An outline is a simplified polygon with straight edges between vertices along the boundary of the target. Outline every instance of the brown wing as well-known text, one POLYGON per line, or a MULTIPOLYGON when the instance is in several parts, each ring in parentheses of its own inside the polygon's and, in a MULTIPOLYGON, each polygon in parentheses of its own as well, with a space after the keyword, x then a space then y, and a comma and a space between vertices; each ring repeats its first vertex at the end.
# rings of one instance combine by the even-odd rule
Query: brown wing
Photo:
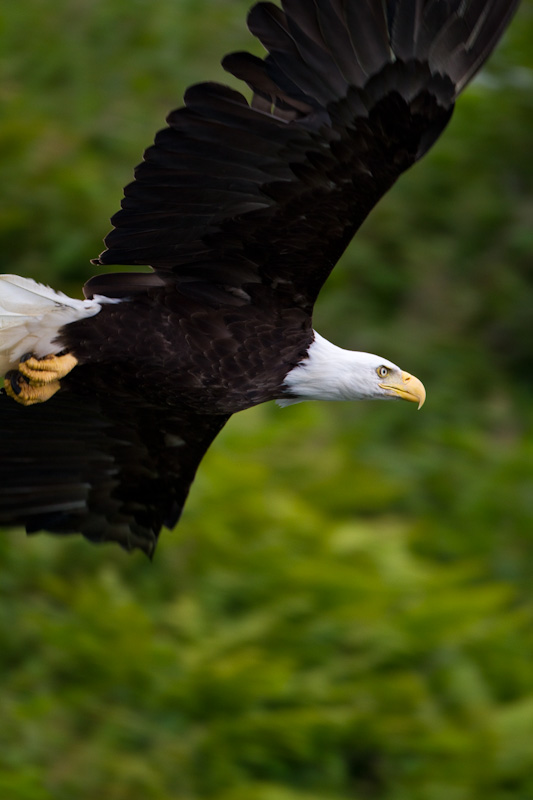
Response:
MULTIPOLYGON (((207 283, 242 289, 259 282, 279 292, 290 293, 299 305, 309 310, 328 274, 367 214, 403 171, 423 155, 441 133, 450 118, 456 96, 485 61, 517 7, 519 0, 282 0, 283 11, 270 3, 258 3, 249 14, 249 27, 269 52, 264 61, 244 52, 228 56, 223 63, 226 69, 246 82, 254 91, 251 106, 241 94, 213 82, 192 87, 185 94, 185 106, 169 115, 167 128, 159 132, 126 190, 121 210, 111 219, 115 227, 97 264, 149 264, 166 280, 178 281, 181 291, 195 293, 207 283)), ((113 291, 113 279, 106 276, 89 283, 87 293, 113 291)))
POLYGON ((183 410, 162 411, 132 398, 99 399, 92 394, 79 394, 74 391, 60 392, 47 402, 23 408, 0 390, 0 433, 2 445, 0 464, 0 525, 24 525, 29 533, 43 530, 63 534, 79 532, 94 542, 115 541, 128 550, 139 548, 152 556, 162 526, 173 527, 177 522, 199 463, 207 449, 227 420, 227 416, 199 415, 183 410))

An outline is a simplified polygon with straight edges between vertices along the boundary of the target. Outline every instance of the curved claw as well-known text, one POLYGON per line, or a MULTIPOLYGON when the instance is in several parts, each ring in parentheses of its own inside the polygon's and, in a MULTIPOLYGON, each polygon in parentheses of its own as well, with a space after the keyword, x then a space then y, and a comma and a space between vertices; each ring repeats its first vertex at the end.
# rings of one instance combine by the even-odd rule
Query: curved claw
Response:
POLYGON ((6 391, 10 396, 14 396, 18 397, 21 393, 22 390, 19 382, 22 377, 16 370, 11 370, 5 375, 6 387, 5 385, 6 391))

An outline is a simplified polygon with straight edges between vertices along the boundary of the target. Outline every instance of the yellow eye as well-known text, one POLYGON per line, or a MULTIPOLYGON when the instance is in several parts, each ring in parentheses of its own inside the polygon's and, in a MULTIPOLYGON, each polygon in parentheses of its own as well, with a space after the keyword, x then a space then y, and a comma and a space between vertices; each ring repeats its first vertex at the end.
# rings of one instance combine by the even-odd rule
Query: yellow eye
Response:
POLYGON ((380 378, 384 378, 388 376, 389 372, 388 368, 384 366, 380 366, 377 370, 377 373, 380 378))

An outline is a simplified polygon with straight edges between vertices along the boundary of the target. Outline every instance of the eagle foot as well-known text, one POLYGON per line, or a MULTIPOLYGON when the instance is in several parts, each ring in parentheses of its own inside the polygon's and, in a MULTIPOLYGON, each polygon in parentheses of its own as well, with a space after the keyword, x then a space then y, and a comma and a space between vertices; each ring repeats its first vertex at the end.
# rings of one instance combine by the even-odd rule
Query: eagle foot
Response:
POLYGON ((6 394, 19 403, 26 406, 47 401, 60 389, 60 378, 65 377, 78 363, 77 359, 66 351, 64 354, 50 355, 39 360, 29 353, 21 358, 17 369, 7 373, 4 386, 6 394))
POLYGON ((42 384, 34 384, 25 376, 18 371, 12 370, 6 374, 4 387, 6 394, 19 403, 25 406, 29 406, 38 403, 44 402, 52 397, 60 389, 60 384, 58 380, 42 384))
POLYGON ((18 372, 28 379, 31 386, 37 386, 57 382, 68 374, 78 363, 77 359, 66 351, 64 354, 53 355, 49 355, 39 359, 30 354, 22 357, 18 366, 18 372))

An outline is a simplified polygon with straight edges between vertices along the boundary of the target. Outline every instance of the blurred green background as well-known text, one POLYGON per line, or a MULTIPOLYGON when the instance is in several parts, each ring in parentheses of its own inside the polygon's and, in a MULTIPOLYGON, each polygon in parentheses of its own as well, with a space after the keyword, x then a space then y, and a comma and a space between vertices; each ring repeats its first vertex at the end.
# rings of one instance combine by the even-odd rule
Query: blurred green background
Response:
MULTIPOLYGON (((372 215, 328 284, 317 309, 316 328, 338 345, 379 352, 422 378, 429 392, 421 414, 404 404, 309 404, 281 410, 269 405, 235 416, 206 456, 178 530, 164 533, 154 562, 78 539, 28 538, 19 530, 0 538, 0 797, 10 800, 197 800, 530 800, 533 796, 533 279, 533 0, 525 0, 502 46, 460 102, 451 126, 430 155, 398 184, 372 215)), ((0 13, 0 270, 36 278, 78 296, 134 165, 188 84, 205 78, 225 79, 217 61, 226 51, 253 47, 243 25, 249 0, 27 0, 6 4, 0 13)))

